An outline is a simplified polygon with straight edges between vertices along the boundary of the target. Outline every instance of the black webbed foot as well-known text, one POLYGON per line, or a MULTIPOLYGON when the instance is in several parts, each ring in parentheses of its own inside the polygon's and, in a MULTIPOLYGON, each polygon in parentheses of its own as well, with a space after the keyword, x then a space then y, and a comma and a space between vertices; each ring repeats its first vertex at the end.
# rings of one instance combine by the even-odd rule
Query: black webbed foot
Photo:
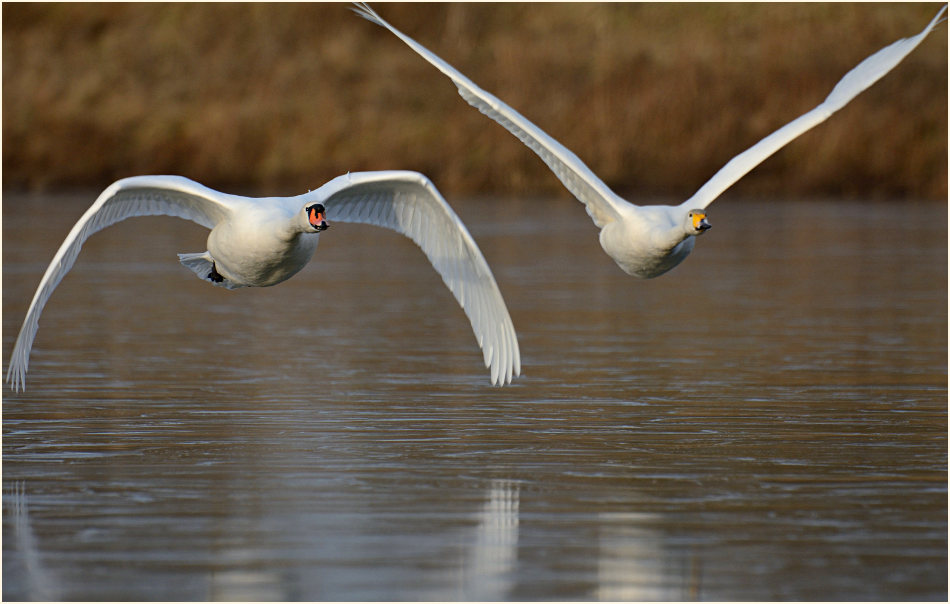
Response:
POLYGON ((222 283, 225 278, 216 271, 216 267, 214 263, 212 263, 211 271, 208 275, 207 278, 213 282, 218 283, 222 283))

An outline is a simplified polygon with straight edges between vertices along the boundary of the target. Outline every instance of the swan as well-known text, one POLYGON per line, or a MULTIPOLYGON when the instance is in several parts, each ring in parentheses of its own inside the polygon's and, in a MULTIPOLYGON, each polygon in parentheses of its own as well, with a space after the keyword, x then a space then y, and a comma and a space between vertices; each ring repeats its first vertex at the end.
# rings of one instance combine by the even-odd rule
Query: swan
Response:
POLYGON ((895 42, 871 55, 845 75, 822 103, 769 135, 728 162, 692 196, 680 205, 635 205, 618 196, 573 153, 526 118, 496 97, 482 89, 452 66, 383 19, 365 3, 354 3, 352 10, 362 17, 387 29, 453 81, 463 99, 512 133, 540 157, 573 195, 584 204, 591 219, 600 230, 599 239, 602 248, 625 273, 642 278, 656 277, 679 265, 694 248, 696 238, 710 228, 706 207, 729 187, 771 155, 808 130, 821 123, 890 71, 924 39, 940 20, 947 7, 943 7, 921 33, 895 42))
POLYGON ((424 252, 468 316, 495 385, 510 383, 513 376, 520 374, 520 351, 511 319, 492 272, 466 227, 426 176, 412 171, 379 171, 342 174, 309 193, 290 197, 250 198, 218 192, 181 176, 136 176, 117 181, 104 190, 67 235, 39 283, 12 352, 6 379, 16 391, 24 389, 29 357, 43 307, 75 261, 84 242, 97 231, 133 216, 168 215, 190 220, 210 229, 206 252, 178 254, 180 262, 203 280, 226 289, 273 286, 290 278, 308 264, 316 250, 320 233, 333 221, 371 224, 391 229, 412 239, 424 252))

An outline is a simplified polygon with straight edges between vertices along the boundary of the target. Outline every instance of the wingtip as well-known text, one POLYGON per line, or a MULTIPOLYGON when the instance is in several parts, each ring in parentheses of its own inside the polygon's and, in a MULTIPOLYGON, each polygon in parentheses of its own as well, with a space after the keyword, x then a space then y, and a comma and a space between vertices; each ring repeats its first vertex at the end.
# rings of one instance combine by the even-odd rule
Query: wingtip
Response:
POLYGON ((18 371, 13 374, 9 370, 5 380, 10 388, 15 394, 25 390, 25 376, 18 371))
POLYGON ((935 18, 935 25, 943 22, 947 20, 947 17, 943 15, 948 9, 948 4, 943 5, 935 18))
POLYGON ((15 348, 5 377, 5 381, 14 392, 25 391, 25 386, 26 366, 20 362, 20 358, 21 352, 15 348))
POLYGON ((501 363, 497 358, 494 365, 485 365, 491 369, 491 385, 498 387, 503 387, 512 384, 514 379, 521 375, 520 359, 517 355, 506 364, 501 363))
POLYGON ((370 21, 378 24, 382 24, 382 20, 374 10, 370 7, 368 3, 362 2, 352 2, 353 6, 349 7, 350 10, 359 16, 370 21))

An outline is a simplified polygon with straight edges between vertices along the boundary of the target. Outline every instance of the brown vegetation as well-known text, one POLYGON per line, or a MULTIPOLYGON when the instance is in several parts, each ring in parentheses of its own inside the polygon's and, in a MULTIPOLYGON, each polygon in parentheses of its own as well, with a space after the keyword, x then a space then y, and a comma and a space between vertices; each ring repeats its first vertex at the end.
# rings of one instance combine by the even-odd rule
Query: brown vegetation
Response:
MULTIPOLYGON (((427 173, 448 196, 495 193, 568 195, 543 163, 508 133, 468 106, 445 78, 386 31, 353 15, 344 4, 3 4, 3 184, 5 188, 103 187, 116 178, 143 173, 176 173, 231 191, 295 194, 348 170, 413 169, 427 173)), ((619 193, 681 197, 690 194, 730 157, 819 102, 845 72, 870 53, 900 37, 917 33, 940 8, 935 4, 378 4, 381 14, 557 137, 619 193)), ((904 63, 841 112, 770 159, 734 188, 739 195, 947 197, 947 24, 942 24, 904 63)))

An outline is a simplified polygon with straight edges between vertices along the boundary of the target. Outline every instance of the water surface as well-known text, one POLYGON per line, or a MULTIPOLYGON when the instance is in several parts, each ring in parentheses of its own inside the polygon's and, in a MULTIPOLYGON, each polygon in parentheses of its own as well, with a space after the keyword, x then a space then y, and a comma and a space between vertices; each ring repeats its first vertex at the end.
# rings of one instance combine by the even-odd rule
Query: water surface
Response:
MULTIPOLYGON (((323 235, 314 264, 277 288, 230 291, 209 287, 177 263, 175 253, 204 251, 205 230, 174 218, 138 218, 93 236, 46 308, 35 344, 26 393, 3 392, 3 598, 102 600, 277 599, 336 600, 947 599, 947 210, 940 204, 848 202, 719 202, 711 207, 712 228, 681 267, 651 282, 628 277, 598 248, 595 228, 575 201, 452 200, 493 268, 521 341, 524 375, 511 386, 493 389, 465 317, 423 256, 407 239, 370 226, 338 225, 323 235)), ((26 197, 9 194, 3 200, 3 369, 37 282, 60 242, 95 196, 26 197)))

